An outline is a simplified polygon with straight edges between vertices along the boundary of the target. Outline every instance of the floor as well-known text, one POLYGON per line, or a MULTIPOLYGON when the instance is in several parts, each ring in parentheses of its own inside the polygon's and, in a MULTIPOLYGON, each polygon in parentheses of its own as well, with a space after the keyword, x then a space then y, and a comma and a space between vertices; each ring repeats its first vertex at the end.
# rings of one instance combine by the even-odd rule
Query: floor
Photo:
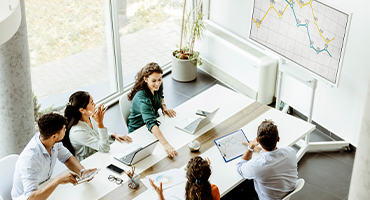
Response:
MULTIPOLYGON (((334 150, 330 152, 314 152, 306 153, 302 159, 298 162, 298 174, 299 178, 304 178, 306 182, 302 190, 291 197, 291 200, 344 200, 348 198, 349 189, 351 177, 355 154, 354 152, 334 150)), ((198 77, 195 81, 188 83, 180 83, 173 80, 170 74, 163 78, 164 84, 164 90, 165 100, 167 107, 174 108, 198 94, 216 84, 222 84, 217 80, 200 70, 198 70, 198 77)), ((108 127, 110 132, 115 132, 119 134, 127 134, 127 130, 123 125, 118 103, 107 111, 104 123, 108 127)), ((222 198, 222 200, 235 199, 248 199, 248 192, 242 183, 222 198), (241 196, 246 198, 240 198, 241 196)), ((311 134, 310 141, 332 141, 333 139, 317 129, 311 134)))

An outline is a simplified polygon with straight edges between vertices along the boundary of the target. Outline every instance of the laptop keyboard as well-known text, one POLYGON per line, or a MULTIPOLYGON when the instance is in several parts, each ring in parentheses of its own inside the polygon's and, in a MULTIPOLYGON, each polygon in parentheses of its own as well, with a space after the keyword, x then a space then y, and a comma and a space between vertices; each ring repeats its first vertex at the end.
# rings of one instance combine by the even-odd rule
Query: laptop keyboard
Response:
POLYGON ((185 127, 183 128, 186 130, 190 132, 194 132, 200 122, 200 121, 204 118, 200 117, 198 118, 194 121, 185 127))
POLYGON ((132 159, 134 156, 136 152, 137 151, 134 152, 127 155, 122 158, 121 159, 122 162, 126 163, 130 163, 132 160, 132 159))

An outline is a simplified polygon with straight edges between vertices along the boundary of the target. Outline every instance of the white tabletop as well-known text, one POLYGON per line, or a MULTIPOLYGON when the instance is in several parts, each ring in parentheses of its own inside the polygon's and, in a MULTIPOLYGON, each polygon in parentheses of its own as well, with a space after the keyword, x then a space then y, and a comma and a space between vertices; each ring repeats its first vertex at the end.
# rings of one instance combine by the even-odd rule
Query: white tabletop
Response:
MULTIPOLYGON (((260 116, 242 128, 245 134, 250 141, 256 137, 257 132, 257 128, 261 122, 265 119, 272 119, 278 127, 280 141, 276 146, 281 147, 291 146, 315 129, 314 125, 292 116, 281 112, 274 109, 270 109, 270 110, 260 116)), ((231 161, 226 164, 224 160, 216 146, 215 146, 200 155, 204 158, 207 157, 210 159, 212 168, 212 174, 210 178, 210 182, 218 186, 221 196, 223 196, 234 188, 244 180, 237 172, 236 168, 236 164, 240 158, 231 161)), ((150 188, 150 189, 138 196, 135 200, 143 200, 152 195, 156 195, 155 191, 150 188)), ((253 153, 253 157, 259 156, 259 153, 253 153)))
MULTIPOLYGON (((171 145, 176 149, 178 149, 186 145, 195 138, 206 132, 248 106, 254 102, 254 100, 219 85, 216 85, 187 101, 174 109, 177 113, 176 118, 170 118, 166 116, 161 116, 157 119, 161 122, 160 128, 163 134, 171 145), (212 110, 218 107, 220 108, 212 121, 193 135, 187 133, 175 128, 175 124, 179 122, 199 109, 206 110, 212 110)), ((114 182, 110 182, 107 178, 111 174, 121 178, 127 182, 127 176, 115 174, 106 168, 110 163, 128 171, 130 168, 112 157, 126 148, 131 144, 114 142, 109 153, 102 153, 98 152, 87 158, 81 162, 85 168, 102 168, 92 181, 80 185, 74 186, 70 184, 63 185, 59 185, 48 199, 97 199, 109 193, 118 187, 114 182)), ((153 154, 136 164, 136 173, 140 173, 147 169, 167 156, 159 143, 153 153, 153 154)), ((133 143, 139 144, 142 146, 146 145, 155 140, 155 138, 147 129, 145 126, 128 135, 133 139, 133 143)))

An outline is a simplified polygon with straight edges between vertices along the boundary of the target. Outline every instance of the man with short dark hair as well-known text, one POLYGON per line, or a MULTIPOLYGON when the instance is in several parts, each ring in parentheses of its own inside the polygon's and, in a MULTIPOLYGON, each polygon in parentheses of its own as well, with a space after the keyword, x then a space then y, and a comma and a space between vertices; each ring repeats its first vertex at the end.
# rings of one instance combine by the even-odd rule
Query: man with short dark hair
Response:
POLYGON ((92 170, 85 170, 79 161, 63 146, 61 142, 65 134, 65 125, 67 122, 66 118, 59 114, 51 113, 42 116, 38 122, 40 133, 36 133, 21 153, 17 161, 14 174, 13 182, 13 186, 11 194, 13 199, 47 199, 59 184, 64 184, 71 183, 76 186, 77 182, 76 177, 82 176, 92 170), (78 174, 66 173, 56 177, 43 187, 38 189, 39 185, 49 180, 52 174, 57 158, 61 162, 65 164, 70 170, 78 174))
POLYGON ((244 178, 253 180, 255 192, 257 193, 259 200, 276 200, 281 199, 294 190, 297 179, 298 178, 296 153, 293 148, 287 147, 277 148, 276 144, 280 140, 277 127, 272 120, 265 120, 258 126, 257 137, 251 143, 242 143, 248 146, 248 150, 243 155, 237 165, 237 172, 244 178), (259 152, 260 156, 252 159, 252 155, 254 151, 259 152), (261 147, 257 147, 260 143, 261 147))

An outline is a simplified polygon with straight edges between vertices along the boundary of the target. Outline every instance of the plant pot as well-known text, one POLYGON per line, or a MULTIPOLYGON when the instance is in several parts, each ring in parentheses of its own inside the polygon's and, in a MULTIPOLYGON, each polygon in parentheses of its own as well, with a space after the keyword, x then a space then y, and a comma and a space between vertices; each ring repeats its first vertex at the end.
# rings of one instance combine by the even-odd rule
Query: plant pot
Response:
POLYGON ((172 78, 177 81, 180 82, 189 82, 195 80, 197 77, 197 67, 196 63, 191 62, 191 60, 186 60, 178 59, 174 56, 172 56, 172 78))

